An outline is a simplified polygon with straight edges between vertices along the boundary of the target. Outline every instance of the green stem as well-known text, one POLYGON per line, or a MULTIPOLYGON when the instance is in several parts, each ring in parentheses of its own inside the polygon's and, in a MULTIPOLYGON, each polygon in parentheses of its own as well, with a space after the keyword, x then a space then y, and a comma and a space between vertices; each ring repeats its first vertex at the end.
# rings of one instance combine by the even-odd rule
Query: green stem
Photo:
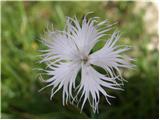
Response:
POLYGON ((94 119, 95 119, 95 114, 91 108, 91 118, 94 119))

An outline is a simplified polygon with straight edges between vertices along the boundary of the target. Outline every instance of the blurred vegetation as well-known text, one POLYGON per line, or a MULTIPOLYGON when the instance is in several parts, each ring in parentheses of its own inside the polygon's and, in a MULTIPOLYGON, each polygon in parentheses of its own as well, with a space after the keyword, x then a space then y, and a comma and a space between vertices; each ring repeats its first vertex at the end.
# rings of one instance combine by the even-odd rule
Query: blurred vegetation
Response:
MULTIPOLYGON (((159 73, 158 64, 158 48, 149 49, 148 45, 152 44, 152 38, 154 37, 159 38, 156 32, 152 34, 148 34, 145 29, 145 24, 143 20, 147 7, 145 7, 136 13, 134 13, 135 2, 1 2, 2 6, 1 17, 2 32, 1 36, 2 40, 1 44, 2 52, 1 66, 2 68, 1 79, 2 77, 1 86, 1 112, 2 118, 158 118, 159 95, 158 82, 159 73), (103 19, 107 19, 118 22, 117 28, 122 31, 122 37, 119 43, 134 46, 133 50, 129 52, 130 56, 136 58, 136 70, 123 70, 124 78, 129 81, 124 86, 125 92, 115 91, 111 91, 109 92, 117 98, 110 100, 112 104, 110 107, 102 96, 99 106, 99 114, 93 114, 88 104, 86 104, 82 113, 80 113, 80 109, 73 105, 62 106, 61 92, 55 95, 53 101, 49 101, 50 93, 50 88, 47 89, 39 93, 38 91, 44 84, 39 81, 38 76, 39 72, 33 69, 35 68, 44 66, 38 64, 38 50, 43 48, 39 41, 41 35, 43 34, 47 24, 53 24, 56 29, 63 29, 66 16, 74 17, 76 15, 80 20, 83 15, 93 10, 95 16, 99 16, 103 19)), ((95 47, 102 47, 103 44, 100 44, 95 47)), ((152 6, 152 3, 144 3, 151 6, 152 6)), ((147 27, 150 29, 151 25, 147 27)))

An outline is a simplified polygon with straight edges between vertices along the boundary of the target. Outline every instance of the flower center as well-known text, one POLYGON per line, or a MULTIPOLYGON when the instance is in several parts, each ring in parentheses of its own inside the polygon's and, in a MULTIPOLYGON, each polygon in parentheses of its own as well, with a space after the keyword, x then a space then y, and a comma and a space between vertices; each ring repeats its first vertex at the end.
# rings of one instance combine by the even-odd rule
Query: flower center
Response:
POLYGON ((85 65, 88 61, 88 56, 83 56, 83 58, 81 60, 85 65))

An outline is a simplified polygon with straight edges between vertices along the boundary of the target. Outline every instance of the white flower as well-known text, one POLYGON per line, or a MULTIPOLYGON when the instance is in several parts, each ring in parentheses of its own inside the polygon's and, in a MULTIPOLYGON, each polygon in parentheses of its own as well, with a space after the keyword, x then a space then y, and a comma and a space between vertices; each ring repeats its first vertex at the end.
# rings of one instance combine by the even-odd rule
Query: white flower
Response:
POLYGON ((97 17, 91 18, 88 21, 85 15, 82 22, 82 25, 80 25, 76 17, 73 19, 68 17, 66 21, 66 26, 64 31, 50 31, 45 39, 43 39, 44 43, 49 49, 41 51, 46 53, 42 54, 43 58, 41 62, 45 62, 48 66, 48 70, 45 70, 50 77, 48 80, 44 80, 49 84, 45 87, 41 89, 43 89, 49 86, 52 86, 51 95, 51 99, 55 93, 62 89, 63 93, 63 105, 68 103, 68 101, 75 100, 75 98, 79 98, 79 103, 83 97, 81 109, 82 110, 87 100, 88 100, 94 112, 98 110, 98 106, 100 99, 100 94, 104 95, 106 99, 109 104, 108 97, 113 97, 108 94, 105 88, 113 89, 122 90, 121 85, 123 83, 123 79, 120 72, 119 68, 130 68, 134 67, 130 64, 131 58, 122 56, 121 53, 129 49, 129 47, 121 46, 116 46, 115 44, 119 39, 120 35, 119 32, 114 32, 106 43, 103 48, 93 53, 91 51, 97 42, 99 42, 102 37, 104 37, 105 33, 111 29, 111 25, 106 20, 99 23, 97 21, 97 17), (73 95, 73 88, 75 92, 77 86, 75 84, 77 75, 80 70, 81 72, 81 80, 75 95, 73 95), (106 75, 99 72, 93 67, 94 65, 102 68, 106 71, 106 75))

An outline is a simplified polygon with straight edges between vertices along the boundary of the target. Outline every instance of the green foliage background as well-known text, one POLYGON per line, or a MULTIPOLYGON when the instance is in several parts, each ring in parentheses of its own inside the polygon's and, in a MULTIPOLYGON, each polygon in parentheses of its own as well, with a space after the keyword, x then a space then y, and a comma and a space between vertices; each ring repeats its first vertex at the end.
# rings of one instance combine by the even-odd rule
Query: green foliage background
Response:
MULTIPOLYGON (((142 8, 138 13, 134 13, 135 2, 86 2, 81 2, 1 2, 2 7, 1 14, 1 20, 2 30, 1 39, 2 37, 1 45, 2 51, 1 66, 2 70, 1 77, 2 78, 1 85, 1 117, 4 118, 158 118, 159 95, 158 84, 159 71, 158 66, 158 49, 154 48, 151 51, 147 46, 152 43, 152 37, 158 37, 157 33, 148 34, 145 29, 145 24, 143 18, 146 11, 147 7, 142 8), (108 19, 114 22, 118 21, 117 27, 122 33, 122 38, 118 44, 127 44, 133 46, 133 50, 128 53, 132 57, 136 58, 136 70, 122 70, 125 78, 128 82, 124 86, 125 92, 115 91, 109 91, 112 95, 116 96, 116 99, 111 99, 112 106, 109 106, 102 96, 99 108, 99 114, 93 114, 88 104, 86 104, 82 113, 80 113, 80 109, 73 105, 62 106, 61 92, 55 95, 53 101, 49 101, 50 93, 50 87, 39 94, 38 90, 45 85, 39 81, 38 76, 39 72, 33 69, 35 68, 44 66, 38 64, 38 50, 43 48, 39 41, 40 37, 43 33, 48 23, 53 24, 56 29, 63 29, 66 16, 74 17, 76 15, 80 20, 83 15, 93 10, 95 16, 99 16, 103 19, 108 19)), ((102 43, 96 46, 97 49, 103 46, 103 40, 102 43)), ((144 3, 150 6, 152 6, 152 3, 144 3)), ((150 29, 151 25, 147 27, 150 29)))

